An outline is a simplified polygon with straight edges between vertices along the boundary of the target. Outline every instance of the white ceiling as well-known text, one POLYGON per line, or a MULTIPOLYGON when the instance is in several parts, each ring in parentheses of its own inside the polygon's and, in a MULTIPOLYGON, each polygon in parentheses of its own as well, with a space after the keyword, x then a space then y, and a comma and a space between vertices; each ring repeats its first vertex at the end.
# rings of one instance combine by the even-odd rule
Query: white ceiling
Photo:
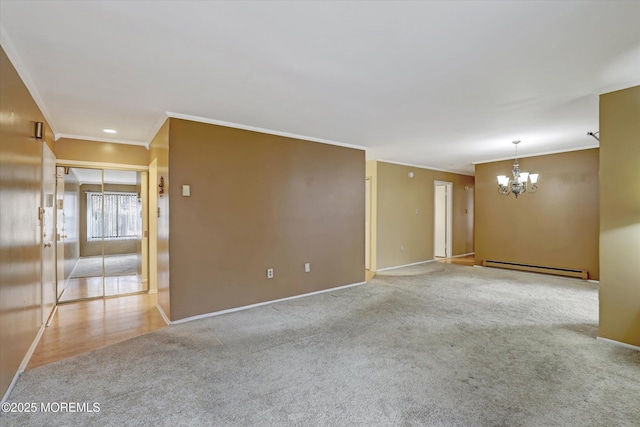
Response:
POLYGON ((473 163, 513 156, 512 140, 522 140, 518 150, 525 155, 584 148, 598 145, 585 133, 598 131, 598 94, 640 84, 640 1, 529 1, 319 2, 89 1, 0 1, 0 41, 58 136, 67 136, 147 144, 169 112, 322 140, 365 147, 368 157, 473 174, 473 163), (117 135, 105 135, 103 128, 118 129, 117 135))

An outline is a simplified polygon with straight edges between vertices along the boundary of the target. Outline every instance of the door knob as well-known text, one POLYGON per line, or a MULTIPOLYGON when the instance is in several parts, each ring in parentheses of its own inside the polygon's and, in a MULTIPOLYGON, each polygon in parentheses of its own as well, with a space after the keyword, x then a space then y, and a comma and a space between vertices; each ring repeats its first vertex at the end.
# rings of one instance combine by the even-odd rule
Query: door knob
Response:
POLYGON ((53 245, 51 243, 47 243, 45 244, 44 245, 45 248, 49 248, 53 245))

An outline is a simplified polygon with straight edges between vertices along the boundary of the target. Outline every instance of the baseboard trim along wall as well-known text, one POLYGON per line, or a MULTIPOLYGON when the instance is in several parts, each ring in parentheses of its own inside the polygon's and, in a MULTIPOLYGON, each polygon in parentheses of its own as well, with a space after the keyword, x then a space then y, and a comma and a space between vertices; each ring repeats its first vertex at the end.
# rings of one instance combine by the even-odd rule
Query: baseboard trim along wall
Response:
POLYGON ((605 342, 614 345, 619 346, 637 351, 640 351, 640 347, 625 343, 605 338, 598 336, 597 338, 596 336, 596 340, 605 342))
MULTIPOLYGON (((376 272, 378 272, 396 269, 406 267, 422 264, 436 261, 435 257, 434 259, 413 263, 402 265, 380 269, 377 269, 376 272)), ((469 253, 453 256, 450 258, 456 258, 468 256, 476 254, 474 253, 476 252, 473 252, 469 253)))
MULTIPOLYGON (((161 304, 157 304, 156 307, 158 310, 161 316, 167 325, 169 325, 172 323, 160 305, 161 304)), ((157 289, 156 292, 154 293, 157 293, 157 289)))
POLYGON ((470 252, 472 253, 468 253, 459 255, 452 256, 451 258, 455 258, 464 257, 468 256, 475 255, 475 252, 470 252))
POLYGON ((432 262, 436 261, 435 259, 431 259, 431 260, 422 261, 408 264, 391 267, 389 267, 381 269, 377 269, 376 272, 378 272, 396 269, 406 267, 432 262))
MULTIPOLYGON (((269 301, 239 307, 225 310, 188 317, 174 321, 170 321, 170 324, 179 324, 196 320, 220 315, 240 311, 271 304, 274 303, 286 301, 315 295, 358 286, 366 284, 366 282, 360 282, 358 283, 350 284, 318 291, 293 296, 269 301)), ((164 313, 160 308, 162 316, 164 317, 164 313)))
POLYGON ((57 304, 56 304, 53 309, 46 323, 46 327, 49 327, 53 321, 56 314, 58 310, 59 305, 57 304))
POLYGON ((16 383, 21 372, 19 369, 15 374, 10 384, 0 402, 0 404, 4 404, 8 399, 16 383))
POLYGON ((3 397, 0 403, 6 402, 10 395, 20 375, 20 374, 24 372, 43 334, 46 327, 44 323, 39 329, 37 334, 29 349, 25 355, 21 363, 3 397))

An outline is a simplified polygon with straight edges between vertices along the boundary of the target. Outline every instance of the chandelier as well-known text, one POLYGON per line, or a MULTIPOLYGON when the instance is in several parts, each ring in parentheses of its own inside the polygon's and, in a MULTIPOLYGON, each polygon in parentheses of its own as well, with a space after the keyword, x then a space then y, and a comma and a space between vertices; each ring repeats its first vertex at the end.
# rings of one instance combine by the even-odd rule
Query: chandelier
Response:
POLYGON ((517 147, 521 140, 511 142, 515 145, 515 158, 512 171, 513 179, 511 179, 507 176, 503 175, 497 176, 498 184, 498 192, 503 195, 507 196, 511 193, 513 193, 517 199, 518 196, 528 191, 531 193, 537 192, 537 182, 539 174, 520 171, 517 156, 517 147), (527 190, 527 182, 530 181, 531 187, 527 190))

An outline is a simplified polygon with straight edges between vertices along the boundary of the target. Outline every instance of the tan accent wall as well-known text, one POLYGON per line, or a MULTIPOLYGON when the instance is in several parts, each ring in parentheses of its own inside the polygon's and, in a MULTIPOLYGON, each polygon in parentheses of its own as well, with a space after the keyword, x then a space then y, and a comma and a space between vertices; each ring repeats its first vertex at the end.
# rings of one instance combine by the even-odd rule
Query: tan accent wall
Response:
POLYGON ((40 111, 3 49, 0 49, 0 283, 0 396, 6 392, 24 357, 35 338, 42 323, 40 262, 41 240, 37 210, 40 205, 41 183, 41 163, 42 143, 35 139, 35 122, 44 122, 46 143, 53 148, 53 134, 40 111))
POLYGON ((394 267, 434 259, 434 181, 453 182, 452 247, 452 256, 474 252, 473 211, 473 195, 474 177, 458 174, 438 171, 383 162, 377 162, 377 250, 376 269, 394 267), (408 173, 413 172, 415 177, 409 178, 408 173))
POLYGON ((364 187, 365 165, 364 151, 230 128, 175 119, 171 119, 169 153, 171 171, 170 198, 170 220, 171 320, 322 290, 364 281, 364 187), (182 184, 191 185, 191 197, 181 196, 182 184), (267 268, 274 268, 274 279, 266 279, 267 268), (311 263, 311 273, 304 273, 305 262, 311 263))
POLYGON ((100 163, 120 164, 146 167, 149 163, 149 151, 144 147, 131 145, 64 138, 60 138, 55 144, 55 148, 54 152, 57 159, 63 163, 65 160, 100 163))
POLYGON ((166 120, 150 144, 149 161, 149 280, 150 292, 158 292, 158 303, 168 317, 171 318, 171 308, 169 266, 169 155, 169 131, 170 121, 166 120), (159 184, 162 176, 165 186, 164 194, 159 195, 159 184))
POLYGON ((600 96, 600 264, 601 272, 599 292, 600 314, 599 336, 605 338, 633 345, 640 346, 640 85, 630 88, 600 96))
POLYGON ((376 272, 377 266, 377 184, 378 180, 377 173, 377 160, 370 160, 366 161, 365 170, 365 176, 371 180, 371 186, 370 227, 370 252, 371 262, 370 271, 376 272))
MULTIPOLYGON (((99 184, 84 184, 80 186, 79 210, 80 228, 80 256, 84 257, 121 254, 133 254, 137 253, 137 244, 140 240, 118 240, 114 241, 104 240, 104 253, 103 250, 103 241, 87 241, 87 192, 101 192, 103 186, 99 184)), ((104 192, 112 191, 136 192, 138 188, 134 185, 104 184, 104 192)))
POLYGON ((599 280, 599 207, 598 148, 563 153, 523 158, 519 160, 521 171, 540 173, 537 192, 523 194, 517 200, 512 194, 508 196, 499 195, 496 175, 511 175, 513 160, 503 161, 476 165, 476 215, 476 265, 486 259, 554 267, 587 269, 590 279, 599 280))

